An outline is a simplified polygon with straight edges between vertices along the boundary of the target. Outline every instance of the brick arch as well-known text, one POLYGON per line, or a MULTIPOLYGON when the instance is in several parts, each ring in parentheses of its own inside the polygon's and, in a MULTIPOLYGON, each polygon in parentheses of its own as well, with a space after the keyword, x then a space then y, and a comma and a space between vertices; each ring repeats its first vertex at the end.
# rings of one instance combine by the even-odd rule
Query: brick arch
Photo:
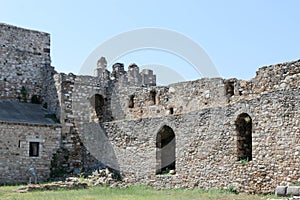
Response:
POLYGON ((175 170, 176 159, 175 157, 176 143, 175 134, 172 128, 166 125, 165 125, 161 127, 157 133, 156 138, 156 174, 159 174, 166 173, 170 170, 175 170))

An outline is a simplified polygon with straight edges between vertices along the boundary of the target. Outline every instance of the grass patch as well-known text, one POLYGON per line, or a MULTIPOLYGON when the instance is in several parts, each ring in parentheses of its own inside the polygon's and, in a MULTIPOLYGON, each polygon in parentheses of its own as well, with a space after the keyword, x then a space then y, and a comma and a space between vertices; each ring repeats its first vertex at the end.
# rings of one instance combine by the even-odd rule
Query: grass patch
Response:
POLYGON ((63 200, 67 199, 78 200, 92 200, 97 199, 104 200, 116 200, 120 199, 125 200, 150 200, 157 199, 166 200, 173 199, 171 200, 192 199, 207 199, 214 200, 212 199, 225 200, 251 200, 266 199, 270 197, 264 196, 241 194, 233 194, 226 190, 203 190, 199 189, 191 190, 178 189, 166 190, 157 190, 149 187, 143 186, 133 186, 126 188, 112 188, 104 186, 94 187, 88 189, 76 190, 66 190, 62 189, 54 191, 39 191, 24 193, 18 193, 14 191, 21 186, 0 186, 0 199, 31 200, 37 200, 41 199, 46 200, 63 200))

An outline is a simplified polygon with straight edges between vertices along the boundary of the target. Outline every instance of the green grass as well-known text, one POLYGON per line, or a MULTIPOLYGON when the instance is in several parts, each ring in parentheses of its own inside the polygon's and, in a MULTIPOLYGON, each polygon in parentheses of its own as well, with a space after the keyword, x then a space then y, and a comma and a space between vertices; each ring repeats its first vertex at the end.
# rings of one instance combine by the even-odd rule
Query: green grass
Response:
POLYGON ((174 200, 181 200, 185 199, 190 200, 195 199, 222 200, 250 200, 267 199, 267 196, 262 196, 242 194, 233 194, 227 191, 219 190, 209 190, 207 191, 198 189, 196 190, 185 190, 181 189, 163 190, 158 190, 151 188, 143 186, 134 186, 124 189, 104 187, 93 187, 88 189, 76 190, 66 190, 60 189, 56 191, 39 191, 23 193, 19 193, 14 191, 20 186, 0 186, 0 199, 9 200, 11 199, 16 200, 20 199, 21 200, 56 200, 54 199, 61 200, 69 199, 74 200, 97 200, 101 199, 110 200, 114 200, 118 199, 125 200, 158 200, 156 199, 167 200, 171 199, 174 200))

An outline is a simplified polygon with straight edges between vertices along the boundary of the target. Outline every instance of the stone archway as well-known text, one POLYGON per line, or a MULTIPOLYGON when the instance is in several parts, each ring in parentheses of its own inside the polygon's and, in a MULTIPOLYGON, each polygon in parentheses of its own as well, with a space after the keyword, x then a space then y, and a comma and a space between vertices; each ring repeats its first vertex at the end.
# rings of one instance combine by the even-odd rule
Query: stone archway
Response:
POLYGON ((158 132, 157 134, 156 141, 156 174, 161 174, 166 173, 170 170, 175 170, 175 160, 176 162, 175 153, 176 143, 174 131, 168 126, 164 125, 158 132))

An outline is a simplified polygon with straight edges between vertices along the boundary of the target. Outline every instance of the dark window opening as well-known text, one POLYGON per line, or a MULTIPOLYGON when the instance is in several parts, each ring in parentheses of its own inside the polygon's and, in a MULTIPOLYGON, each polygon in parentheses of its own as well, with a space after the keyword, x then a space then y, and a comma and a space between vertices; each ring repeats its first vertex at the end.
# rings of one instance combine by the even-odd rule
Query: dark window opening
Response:
POLYGON ((102 95, 98 94, 95 94, 91 99, 91 103, 93 107, 95 110, 97 116, 99 120, 102 120, 104 116, 105 112, 105 101, 102 95))
POLYGON ((156 105, 156 91, 150 91, 150 101, 154 102, 153 103, 153 105, 156 105))
POLYGON ((234 95, 234 82, 232 81, 228 81, 228 79, 225 83, 226 95, 228 97, 230 97, 234 95))
POLYGON ((157 135, 156 142, 156 174, 163 174, 168 173, 172 170, 175 170, 175 160, 176 162, 175 155, 175 148, 176 146, 175 135, 172 129, 168 126, 163 126, 159 131, 157 135))
POLYGON ((21 146, 21 141, 19 139, 18 144, 18 148, 22 147, 21 146))
POLYGON ((131 95, 129 100, 128 107, 130 108, 134 108, 134 95, 131 95))
POLYGON ((29 145, 29 156, 32 157, 39 157, 39 142, 30 142, 29 145))
POLYGON ((252 159, 252 121, 251 117, 247 114, 245 113, 241 113, 237 118, 235 122, 236 129, 237 133, 237 156, 238 160, 244 160, 251 161, 252 159))
POLYGON ((171 115, 174 114, 174 110, 172 106, 170 109, 169 107, 169 111, 171 115))

